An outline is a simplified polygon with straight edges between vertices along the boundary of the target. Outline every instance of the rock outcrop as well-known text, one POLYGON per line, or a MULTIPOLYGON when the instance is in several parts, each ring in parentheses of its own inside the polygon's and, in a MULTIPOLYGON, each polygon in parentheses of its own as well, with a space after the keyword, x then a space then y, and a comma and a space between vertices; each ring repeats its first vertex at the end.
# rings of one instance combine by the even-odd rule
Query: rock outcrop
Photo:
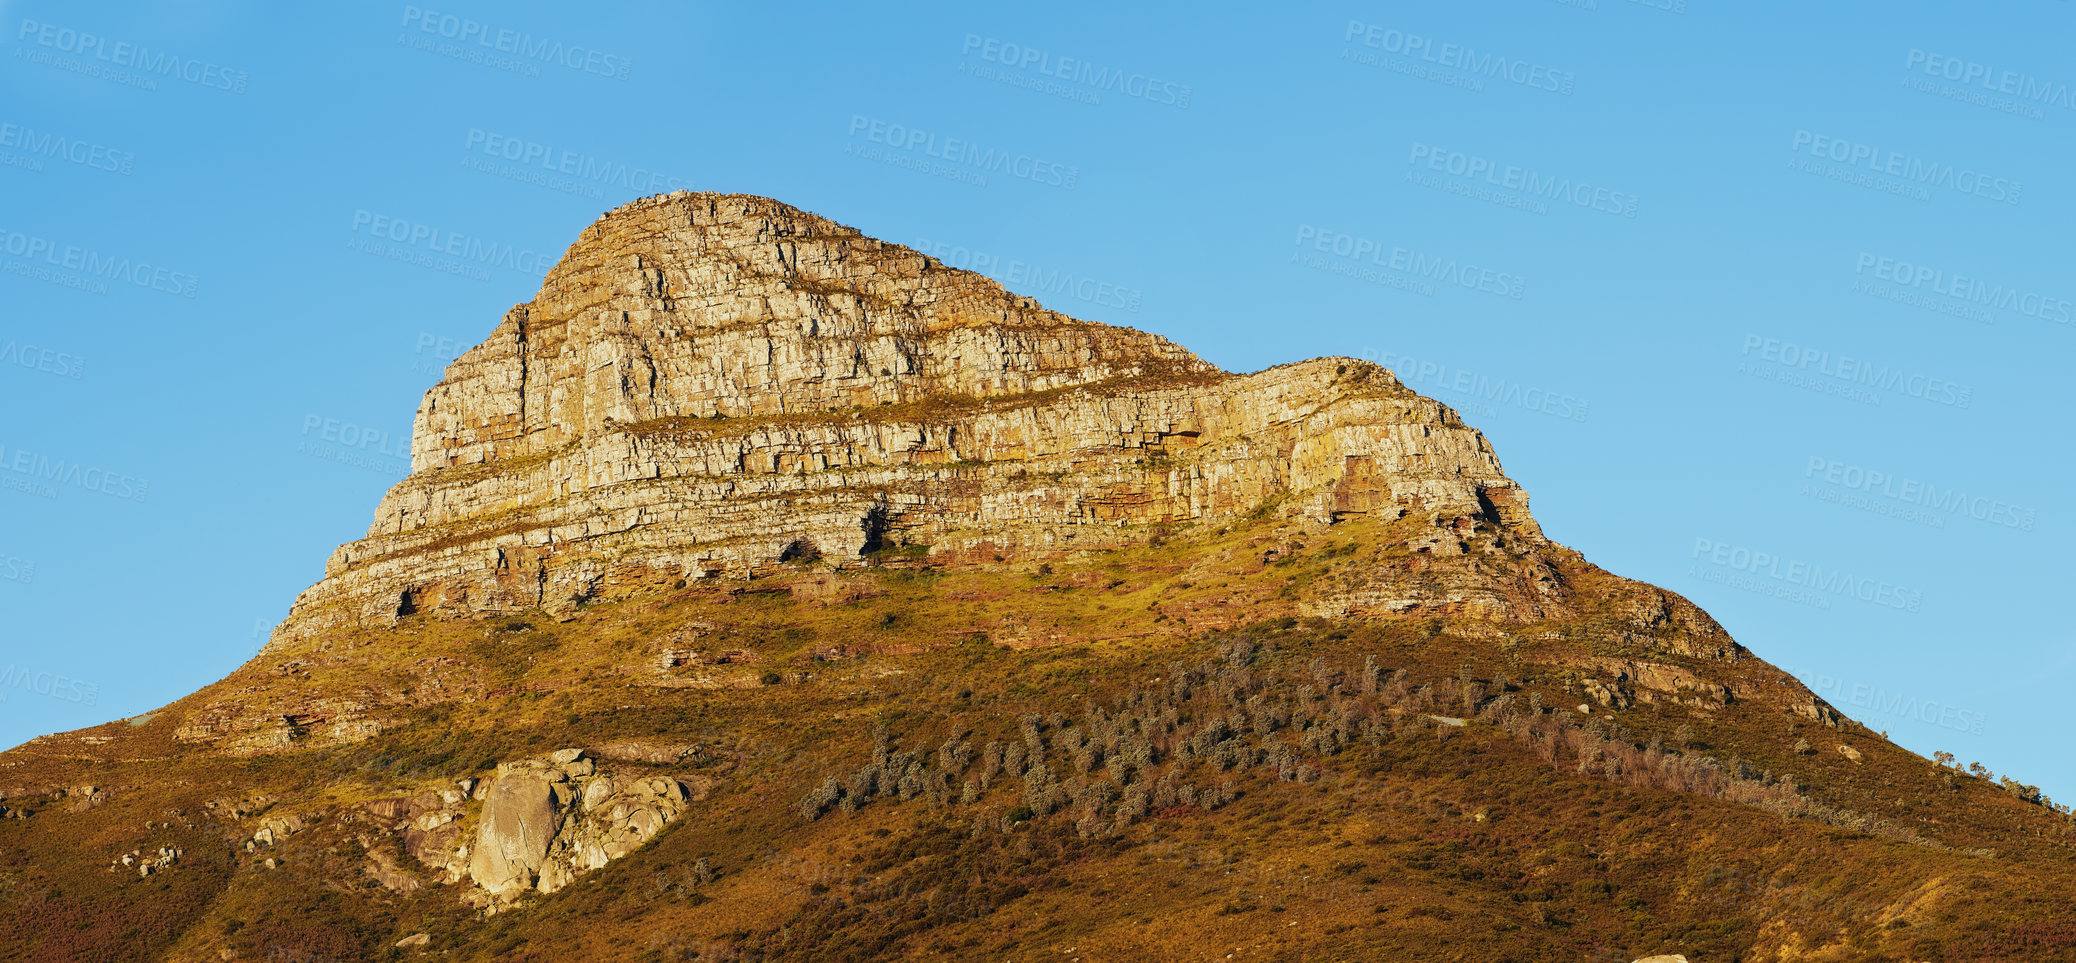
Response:
MULTIPOLYGON (((709 777, 660 774, 650 766, 602 767, 588 750, 572 748, 542 756, 501 763, 489 778, 462 780, 458 789, 368 801, 361 808, 376 824, 401 837, 401 849, 445 883, 472 883, 467 899, 491 909, 506 906, 530 892, 550 893, 644 845, 706 795, 714 781, 709 777)), ((412 893, 423 884, 368 839, 362 840, 371 857, 364 873, 393 892, 412 893)))
POLYGON ((1449 409, 1406 388, 1386 369, 1351 359, 1324 359, 1233 376, 1155 334, 1074 320, 920 253, 764 198, 680 192, 623 205, 583 231, 532 301, 511 309, 485 342, 457 358, 418 408, 409 476, 384 497, 367 537, 336 551, 322 580, 300 596, 276 640, 421 613, 466 614, 564 606, 677 581, 749 573, 791 558, 848 566, 893 548, 951 563, 1137 544, 1160 525, 1238 517, 1267 507, 1328 523, 1350 515, 1417 511, 1487 520, 1522 538, 1539 539, 1522 491, 1506 478, 1488 443, 1449 409))
POLYGON ((508 902, 531 889, 550 894, 642 846, 675 820, 698 795, 674 777, 607 773, 598 769, 584 750, 566 749, 542 758, 500 765, 487 790, 472 851, 468 855, 469 877, 488 895, 491 906, 508 902))

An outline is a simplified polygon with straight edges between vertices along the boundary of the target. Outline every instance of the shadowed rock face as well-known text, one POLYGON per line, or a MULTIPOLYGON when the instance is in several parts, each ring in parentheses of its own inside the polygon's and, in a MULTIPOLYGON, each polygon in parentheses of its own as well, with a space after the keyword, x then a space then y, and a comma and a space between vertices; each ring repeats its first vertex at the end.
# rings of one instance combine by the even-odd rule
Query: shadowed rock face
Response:
POLYGON ((340 548, 276 636, 298 637, 349 624, 383 624, 413 613, 466 614, 566 606, 688 580, 747 573, 792 557, 855 565, 866 552, 905 546, 951 564, 1142 544, 1157 525, 1238 517, 1268 506, 1325 523, 1352 515, 1416 512, 1484 518, 1539 541, 1522 492, 1506 478, 1486 440, 1445 407, 1406 388, 1386 369, 1350 359, 1321 359, 1245 375, 1227 375, 1159 336, 1060 316, 979 276, 765 198, 678 192, 622 206, 583 231, 532 302, 514 307, 485 342, 459 357, 420 405, 413 434, 413 474, 384 497, 367 538, 340 548))

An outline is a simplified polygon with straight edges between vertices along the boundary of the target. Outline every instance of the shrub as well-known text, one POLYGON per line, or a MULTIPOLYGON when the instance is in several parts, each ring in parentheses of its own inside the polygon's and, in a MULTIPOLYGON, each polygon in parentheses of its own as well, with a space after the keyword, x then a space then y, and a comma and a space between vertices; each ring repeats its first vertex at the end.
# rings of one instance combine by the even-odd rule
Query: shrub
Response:
POLYGON ((843 794, 843 789, 837 777, 832 776, 825 779, 821 786, 807 794, 801 801, 799 812, 802 817, 809 820, 815 819, 832 804, 838 801, 843 794))

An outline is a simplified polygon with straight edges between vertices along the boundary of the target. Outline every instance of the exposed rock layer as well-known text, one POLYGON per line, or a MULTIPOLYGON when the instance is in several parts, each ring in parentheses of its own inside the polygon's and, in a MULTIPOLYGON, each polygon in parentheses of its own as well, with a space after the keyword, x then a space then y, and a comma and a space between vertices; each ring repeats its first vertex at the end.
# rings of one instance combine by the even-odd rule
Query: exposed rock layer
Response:
POLYGON ((951 562, 1142 543, 1158 525, 1232 518, 1269 507, 1326 522, 1351 514, 1419 512, 1480 518, 1539 541, 1522 492, 1505 477, 1487 441, 1445 407, 1406 388, 1386 369, 1350 359, 1321 359, 1241 376, 1223 373, 1159 336, 1060 316, 981 277, 765 198, 680 192, 623 205, 583 231, 532 302, 514 307, 485 342, 458 358, 422 402, 414 426, 412 474, 385 497, 367 537, 335 552, 323 580, 300 596, 280 634, 292 637, 423 612, 459 614, 562 607, 647 586, 754 571, 791 557, 854 565, 871 552, 905 546, 951 562))

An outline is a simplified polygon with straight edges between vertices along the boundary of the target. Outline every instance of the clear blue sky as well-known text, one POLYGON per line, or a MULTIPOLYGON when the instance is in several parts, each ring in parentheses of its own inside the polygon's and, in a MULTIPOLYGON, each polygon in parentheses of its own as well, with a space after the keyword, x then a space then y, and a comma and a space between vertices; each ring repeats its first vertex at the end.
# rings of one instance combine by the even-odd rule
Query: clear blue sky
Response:
POLYGON ((216 679, 250 656, 335 545, 361 535, 379 495, 403 473, 412 411, 448 356, 481 338, 597 214, 630 198, 679 187, 765 194, 989 272, 1067 312, 1165 333, 1232 371, 1332 353, 1380 358, 1487 432, 1549 533, 1605 567, 1689 594, 1759 654, 1795 671, 1843 709, 1923 754, 1944 748, 2076 803, 2067 704, 2076 657, 2069 617, 2071 301, 2072 3, 2030 0, 1994 5, 1493 0, 1444 4, 906 4, 812 10, 745 5, 81 4, 0 3, 0 548, 0 744, 145 711, 216 679), (82 470, 51 484, 34 467, 60 461, 82 470))

